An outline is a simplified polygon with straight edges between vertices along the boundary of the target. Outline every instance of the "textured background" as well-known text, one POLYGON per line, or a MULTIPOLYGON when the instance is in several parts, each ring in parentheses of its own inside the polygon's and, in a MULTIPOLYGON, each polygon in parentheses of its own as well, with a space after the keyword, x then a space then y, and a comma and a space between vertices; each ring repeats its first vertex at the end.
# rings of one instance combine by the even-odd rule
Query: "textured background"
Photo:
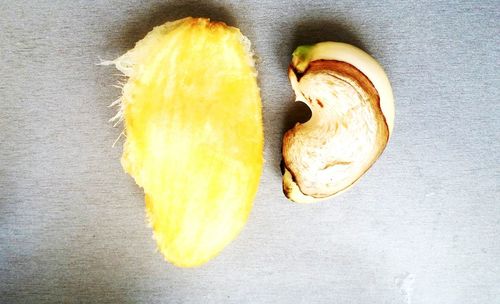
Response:
POLYGON ((496 1, 273 1, 251 2, 83 1, 0 1, 0 303, 88 302, 119 303, 389 303, 399 304, 500 303, 500 230, 499 175, 500 3, 496 1), (199 269, 179 269, 165 263, 156 249, 145 220, 142 192, 119 166, 121 147, 110 147, 120 132, 107 122, 114 112, 106 106, 118 96, 113 68, 96 66, 99 57, 111 60, 129 49, 155 25, 189 15, 208 16, 238 26, 250 38, 258 55, 266 136, 264 173, 249 223, 239 237, 215 259, 199 269), (304 116, 304 108, 294 102, 285 71, 293 47, 322 40, 336 40, 352 43, 371 53, 386 69, 394 89, 397 111, 395 132, 384 155, 354 189, 330 201, 314 205, 295 205, 285 200, 281 192, 279 166, 282 131, 304 116))

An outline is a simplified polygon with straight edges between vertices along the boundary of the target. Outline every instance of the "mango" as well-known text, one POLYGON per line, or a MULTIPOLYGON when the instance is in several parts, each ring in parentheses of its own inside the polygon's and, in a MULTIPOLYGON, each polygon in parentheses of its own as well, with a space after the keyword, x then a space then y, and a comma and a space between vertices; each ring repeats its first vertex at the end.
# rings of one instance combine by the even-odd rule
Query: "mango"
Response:
POLYGON ((204 18, 186 18, 156 27, 137 43, 134 48, 112 62, 128 78, 123 87, 119 115, 123 117, 125 138, 121 163, 124 169, 144 191, 146 210, 158 248, 166 260, 180 267, 192 267, 202 265, 214 257, 237 236, 247 221, 259 183, 263 162, 263 144, 262 107, 255 66, 249 40, 236 28, 204 18))

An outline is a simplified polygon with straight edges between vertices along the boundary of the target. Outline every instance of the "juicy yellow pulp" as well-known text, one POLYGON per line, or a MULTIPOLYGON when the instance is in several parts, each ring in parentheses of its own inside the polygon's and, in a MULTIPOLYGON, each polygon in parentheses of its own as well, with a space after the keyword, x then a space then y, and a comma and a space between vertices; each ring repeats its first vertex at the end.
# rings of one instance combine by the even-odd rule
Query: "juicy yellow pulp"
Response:
POLYGON ((262 167, 263 136, 260 95, 248 41, 238 29, 204 19, 187 18, 157 27, 153 30, 131 50, 113 62, 129 78, 123 89, 122 102, 126 134, 122 163, 124 168, 144 190, 147 210, 159 249, 167 260, 178 266, 187 267, 200 265, 218 254, 240 231, 247 220, 258 185, 262 167))

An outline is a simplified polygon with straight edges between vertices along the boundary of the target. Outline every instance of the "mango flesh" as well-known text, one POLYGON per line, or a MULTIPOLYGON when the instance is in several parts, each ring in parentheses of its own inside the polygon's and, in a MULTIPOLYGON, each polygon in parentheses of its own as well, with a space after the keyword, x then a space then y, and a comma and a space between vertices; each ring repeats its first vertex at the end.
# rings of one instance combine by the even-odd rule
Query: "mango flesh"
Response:
POLYGON ((249 41, 236 28, 202 18, 187 18, 156 27, 130 51, 113 62, 129 78, 123 88, 122 105, 126 138, 121 162, 123 167, 144 190, 147 212, 159 250, 169 262, 181 267, 199 266, 217 255, 242 229, 250 213, 262 170, 263 158, 263 134, 261 100, 249 41))

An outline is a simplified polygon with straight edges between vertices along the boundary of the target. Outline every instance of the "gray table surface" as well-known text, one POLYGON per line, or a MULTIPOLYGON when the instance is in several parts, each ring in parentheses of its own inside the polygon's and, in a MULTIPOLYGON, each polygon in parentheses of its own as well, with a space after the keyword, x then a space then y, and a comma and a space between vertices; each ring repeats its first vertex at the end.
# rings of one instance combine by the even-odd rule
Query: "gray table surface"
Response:
POLYGON ((1 0, 0 13, 0 303, 319 303, 500 303, 500 221, 499 176, 500 3, 496 1, 247 1, 13 1, 1 0), (155 25, 189 15, 211 17, 239 27, 250 38, 257 53, 266 138, 264 172, 252 214, 242 234, 216 258, 199 269, 179 269, 165 262, 157 251, 145 218, 142 192, 120 167, 121 147, 110 147, 121 131, 107 122, 115 110, 105 107, 118 96, 113 69, 94 65, 102 58, 111 60, 129 49, 155 25), (313 205, 292 204, 282 196, 279 166, 281 137, 285 129, 304 116, 304 108, 295 103, 285 70, 294 46, 323 40, 347 41, 366 50, 381 62, 392 81, 397 108, 395 131, 388 148, 370 172, 350 191, 327 202, 313 205))

